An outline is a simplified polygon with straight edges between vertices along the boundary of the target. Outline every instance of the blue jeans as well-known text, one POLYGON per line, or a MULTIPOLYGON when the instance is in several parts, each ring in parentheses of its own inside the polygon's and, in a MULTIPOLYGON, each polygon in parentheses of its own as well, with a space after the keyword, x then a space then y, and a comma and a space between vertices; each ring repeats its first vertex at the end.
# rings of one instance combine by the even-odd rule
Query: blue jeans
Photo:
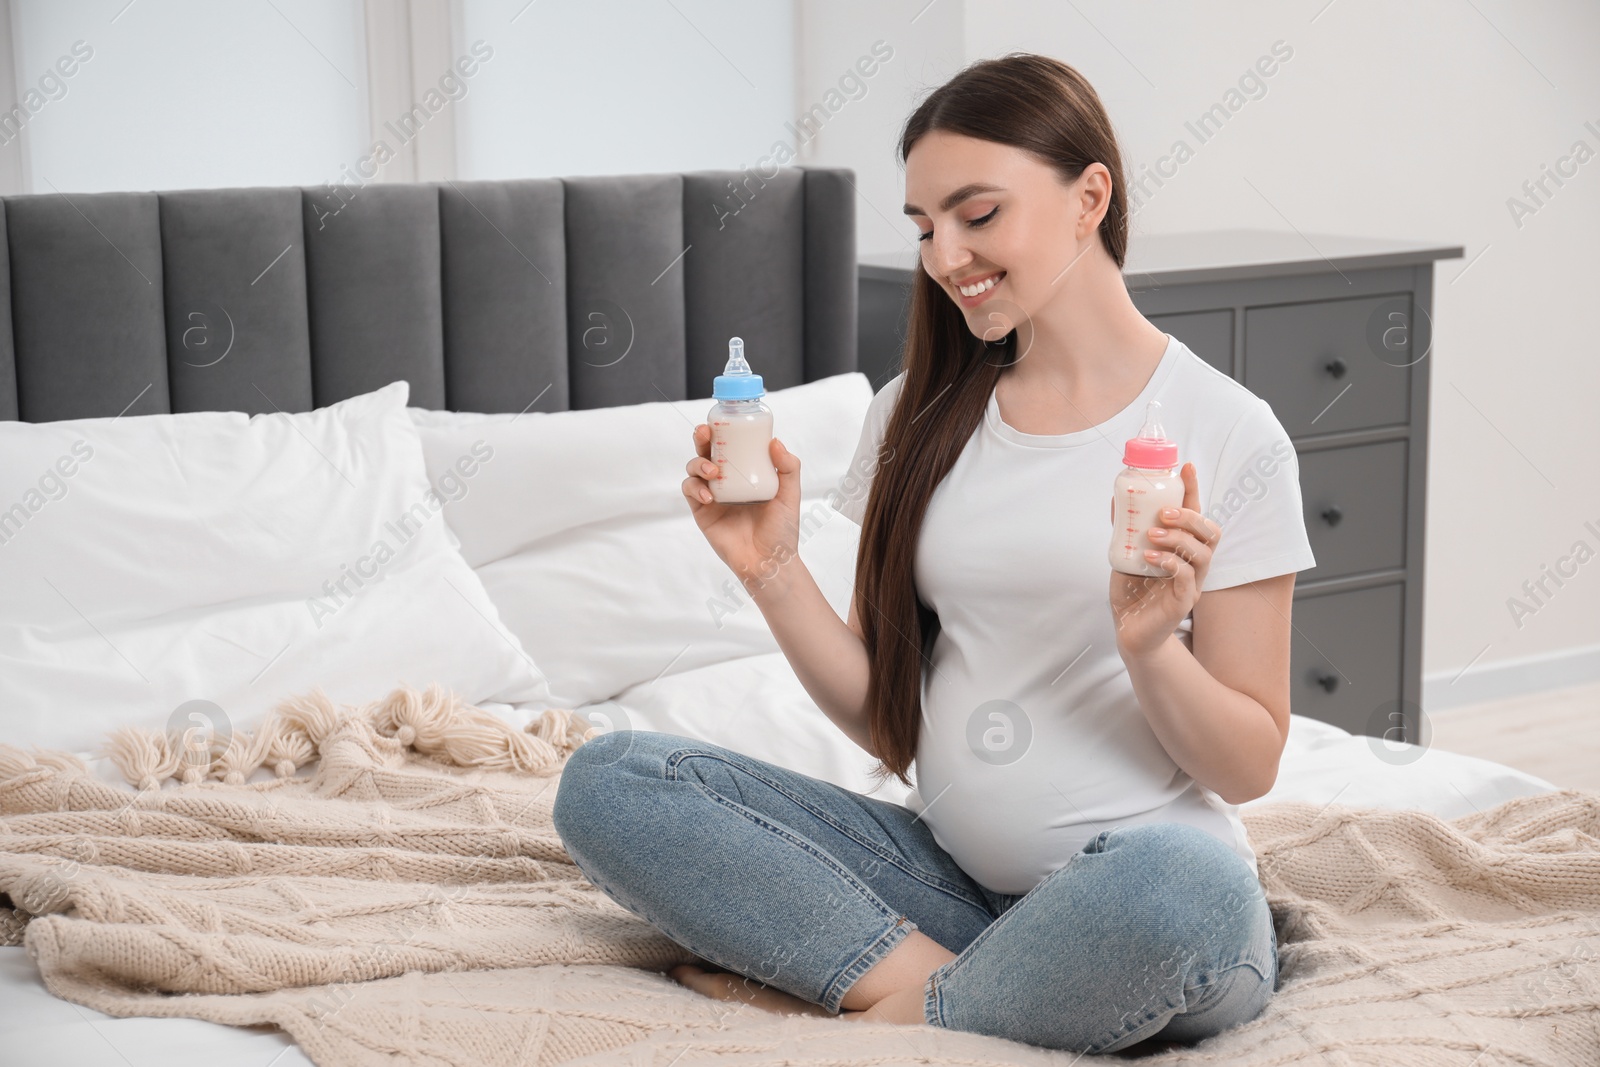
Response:
POLYGON ((1278 956, 1273 922, 1260 884, 1248 864, 1221 840, 1187 823, 1159 822, 1106 828, 1026 894, 996 894, 975 881, 937 844, 925 822, 910 810, 703 741, 661 732, 620 730, 594 737, 575 751, 565 767, 554 805, 554 823, 572 860, 596 886, 674 941, 710 962, 836 1012, 850 987, 915 929, 958 955, 933 971, 924 986, 924 1019, 932 1025, 1084 1053, 1114 1052, 1149 1038, 1191 1043, 1258 1016, 1276 987, 1278 956))

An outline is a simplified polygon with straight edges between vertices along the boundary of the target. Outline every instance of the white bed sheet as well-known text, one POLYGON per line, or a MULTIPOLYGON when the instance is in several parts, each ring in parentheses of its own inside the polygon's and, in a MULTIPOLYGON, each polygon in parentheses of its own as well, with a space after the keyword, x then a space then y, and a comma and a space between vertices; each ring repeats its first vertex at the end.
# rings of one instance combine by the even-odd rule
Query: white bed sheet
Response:
POLYGON ((243 1028, 190 1019, 154 1018, 116 1018, 54 997, 45 989, 35 966, 22 947, 0 947, 0 1062, 7 1067, 212 1067, 223 1063, 232 1067, 312 1067, 312 1062, 286 1034, 271 1028, 243 1028))
MULTIPOLYGON (((902 803, 909 790, 892 778, 874 793, 868 770, 875 762, 834 727, 805 691, 781 652, 738 659, 664 677, 578 710, 610 726, 661 731, 705 739, 881 799, 902 803)), ((1290 734, 1273 790, 1240 808, 1286 800, 1427 811, 1450 819, 1515 797, 1557 790, 1556 785, 1499 763, 1440 750, 1355 735, 1319 720, 1292 714, 1290 734)))
MULTIPOLYGON (((885 800, 901 803, 909 790, 892 778, 872 793, 871 758, 836 729, 806 693, 781 653, 768 653, 668 675, 578 710, 605 727, 654 730, 704 739, 885 800)), ((7 1067, 147 1067, 199 1067, 219 1063, 268 1067, 310 1067, 311 1061, 284 1033, 181 1019, 117 1019, 50 996, 24 948, 0 948, 0 1057, 7 1067)), ((1287 800, 1429 811, 1447 820, 1515 797, 1553 791, 1558 786, 1498 763, 1439 750, 1383 743, 1295 714, 1277 781, 1270 793, 1241 807, 1287 800)), ((520 726, 539 714, 530 706, 485 705, 520 726)), ((92 771, 108 781, 122 781, 108 760, 90 759, 92 771)))

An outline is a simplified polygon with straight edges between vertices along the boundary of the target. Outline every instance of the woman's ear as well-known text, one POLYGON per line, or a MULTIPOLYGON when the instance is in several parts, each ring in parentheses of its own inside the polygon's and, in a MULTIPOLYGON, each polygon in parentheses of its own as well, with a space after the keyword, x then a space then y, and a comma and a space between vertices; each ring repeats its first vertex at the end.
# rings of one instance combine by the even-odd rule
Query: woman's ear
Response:
POLYGON ((1102 163, 1094 162, 1088 165, 1078 177, 1080 210, 1077 226, 1080 236, 1090 230, 1097 229, 1110 203, 1112 187, 1109 170, 1102 163))

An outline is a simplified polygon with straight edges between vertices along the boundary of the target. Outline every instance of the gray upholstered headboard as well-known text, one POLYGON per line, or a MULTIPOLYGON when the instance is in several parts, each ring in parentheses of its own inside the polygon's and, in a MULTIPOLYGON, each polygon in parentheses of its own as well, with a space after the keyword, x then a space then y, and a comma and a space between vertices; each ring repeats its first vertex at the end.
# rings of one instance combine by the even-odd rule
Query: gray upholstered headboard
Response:
POLYGON ((754 367, 771 390, 857 369, 854 184, 847 169, 788 168, 769 178, 736 171, 522 180, 18 196, 3 199, 0 295, 0 418, 32 421, 206 410, 305 411, 406 378, 413 406, 464 411, 550 411, 707 397, 732 335, 742 336, 754 367))

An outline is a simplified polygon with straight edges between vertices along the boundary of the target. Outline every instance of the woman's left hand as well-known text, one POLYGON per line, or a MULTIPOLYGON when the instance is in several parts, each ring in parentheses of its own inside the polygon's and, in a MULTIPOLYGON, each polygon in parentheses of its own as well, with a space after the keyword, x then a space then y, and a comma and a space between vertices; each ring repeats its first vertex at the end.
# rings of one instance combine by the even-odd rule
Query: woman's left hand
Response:
POLYGON ((1139 576, 1111 570, 1110 603, 1115 623, 1118 647, 1124 658, 1151 653, 1172 635, 1197 602, 1216 545, 1221 535, 1221 528, 1199 512, 1200 500, 1193 463, 1185 463, 1180 472, 1185 491, 1181 508, 1174 517, 1168 509, 1157 516, 1157 526, 1149 531, 1150 541, 1159 547, 1155 555, 1144 558, 1169 572, 1167 577, 1139 576))

